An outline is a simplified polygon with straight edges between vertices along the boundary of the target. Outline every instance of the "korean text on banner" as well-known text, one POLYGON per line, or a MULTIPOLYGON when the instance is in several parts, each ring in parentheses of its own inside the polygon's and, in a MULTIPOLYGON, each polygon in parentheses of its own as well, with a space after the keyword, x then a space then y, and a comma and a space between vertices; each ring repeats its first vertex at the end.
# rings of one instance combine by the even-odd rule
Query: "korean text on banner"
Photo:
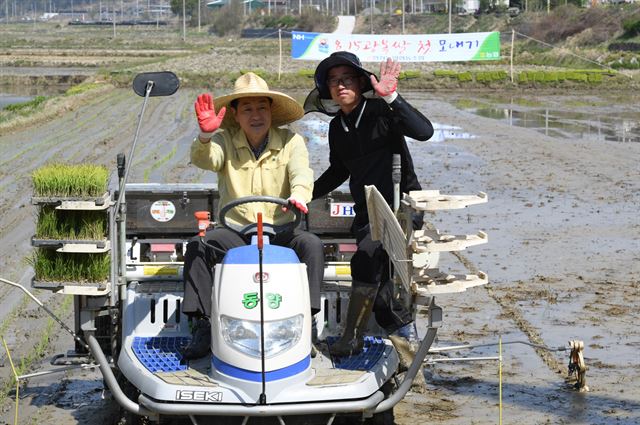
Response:
POLYGON ((292 58, 303 60, 322 60, 334 52, 344 50, 357 54, 362 62, 380 62, 390 57, 399 62, 430 62, 492 60, 500 60, 500 41, 499 32, 444 34, 406 35, 382 35, 344 34, 297 32, 293 31, 292 36, 292 58))

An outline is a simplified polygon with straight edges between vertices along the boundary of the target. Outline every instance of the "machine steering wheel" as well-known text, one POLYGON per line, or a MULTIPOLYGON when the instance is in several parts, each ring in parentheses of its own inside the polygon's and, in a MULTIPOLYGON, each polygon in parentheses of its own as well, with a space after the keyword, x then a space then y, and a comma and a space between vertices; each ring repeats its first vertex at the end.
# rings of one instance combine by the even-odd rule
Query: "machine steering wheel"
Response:
POLYGON ((274 236, 279 233, 295 229, 302 222, 302 212, 294 206, 291 205, 286 199, 269 196, 248 196, 233 200, 222 207, 219 213, 219 221, 222 226, 226 228, 237 232, 244 236, 248 236, 257 232, 257 223, 253 223, 245 226, 241 226, 233 223, 229 223, 226 218, 226 214, 232 209, 241 205, 258 202, 273 203, 282 206, 287 206, 289 210, 295 217, 294 221, 281 225, 277 226, 267 223, 263 223, 263 232, 272 236, 274 236))

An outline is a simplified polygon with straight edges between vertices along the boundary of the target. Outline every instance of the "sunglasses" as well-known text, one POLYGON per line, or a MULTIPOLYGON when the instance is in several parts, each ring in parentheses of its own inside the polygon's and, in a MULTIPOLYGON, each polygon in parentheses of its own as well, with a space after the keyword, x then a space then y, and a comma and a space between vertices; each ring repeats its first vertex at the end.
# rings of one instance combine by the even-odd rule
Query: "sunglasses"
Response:
POLYGON ((360 76, 351 75, 353 76, 346 76, 339 78, 331 78, 327 80, 327 85, 330 87, 336 87, 340 85, 342 85, 346 87, 352 86, 356 82, 359 77, 360 76))

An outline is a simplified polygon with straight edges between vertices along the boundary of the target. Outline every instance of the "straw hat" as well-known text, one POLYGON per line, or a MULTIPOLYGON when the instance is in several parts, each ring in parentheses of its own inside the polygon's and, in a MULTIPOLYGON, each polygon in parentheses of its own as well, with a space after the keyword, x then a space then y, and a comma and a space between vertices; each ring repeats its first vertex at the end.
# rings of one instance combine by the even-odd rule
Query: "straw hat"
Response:
MULTIPOLYGON (((272 101, 271 107, 272 117, 272 126, 276 127, 293 122, 299 119, 304 115, 304 111, 301 105, 293 98, 283 93, 270 90, 266 82, 259 76, 251 72, 247 72, 238 78, 235 82, 235 86, 232 93, 214 99, 216 110, 226 106, 228 110, 231 102, 237 99, 249 97, 269 97, 272 101)), ((238 126, 231 111, 227 110, 221 128, 237 127, 238 126)))

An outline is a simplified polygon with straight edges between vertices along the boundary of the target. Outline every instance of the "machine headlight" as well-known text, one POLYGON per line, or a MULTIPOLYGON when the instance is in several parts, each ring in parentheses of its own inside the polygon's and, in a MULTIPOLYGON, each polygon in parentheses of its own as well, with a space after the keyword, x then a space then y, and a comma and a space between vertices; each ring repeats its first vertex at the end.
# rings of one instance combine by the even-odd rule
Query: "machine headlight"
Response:
MULTIPOLYGON (((253 357, 260 358, 260 322, 237 319, 223 315, 221 318, 221 331, 225 342, 237 350, 253 357)), ((265 342, 265 358, 271 358, 287 350, 297 344, 301 337, 303 326, 303 315, 297 315, 290 318, 280 320, 264 322, 265 342)))

